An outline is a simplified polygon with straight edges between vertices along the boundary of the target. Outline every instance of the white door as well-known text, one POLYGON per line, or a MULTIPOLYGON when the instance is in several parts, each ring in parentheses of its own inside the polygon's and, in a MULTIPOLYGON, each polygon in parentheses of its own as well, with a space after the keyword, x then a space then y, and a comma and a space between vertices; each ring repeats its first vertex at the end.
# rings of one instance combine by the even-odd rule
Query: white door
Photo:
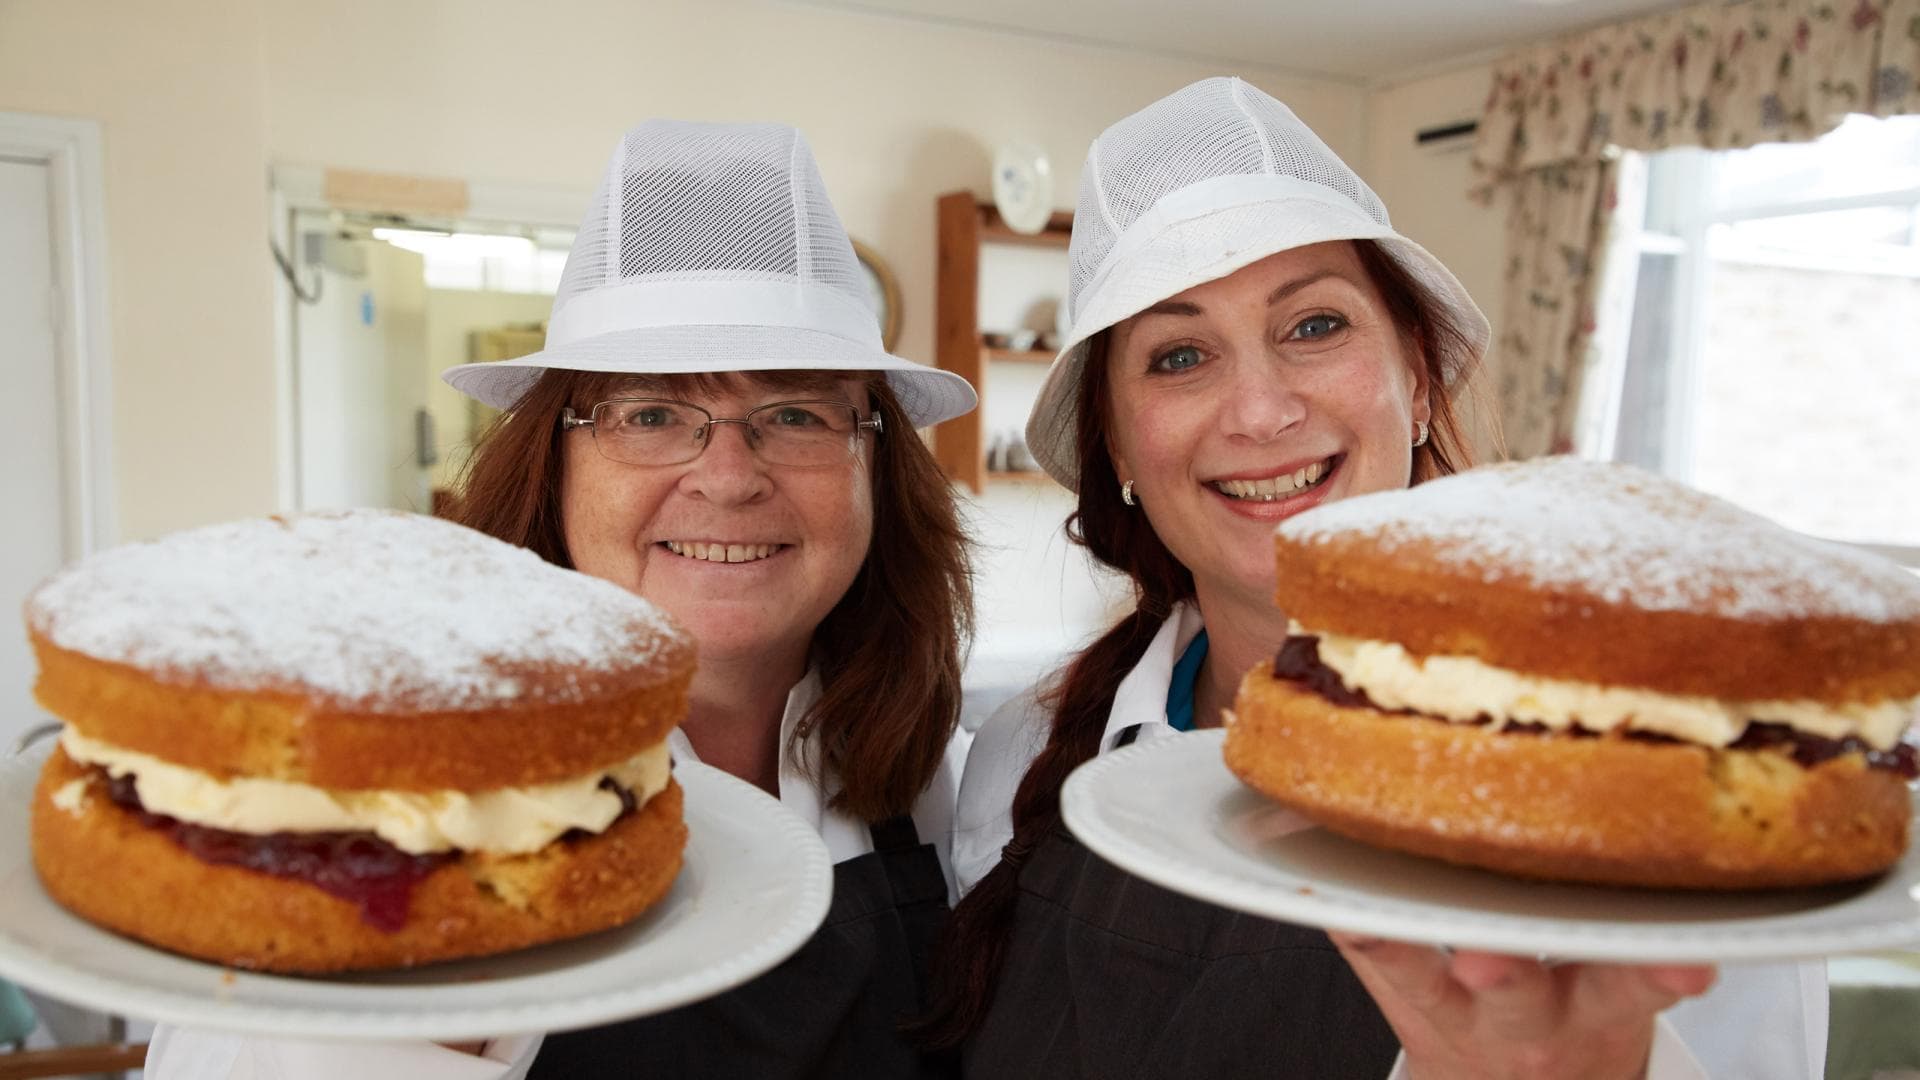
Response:
POLYGON ((423 513, 431 511, 431 452, 433 447, 428 392, 435 379, 428 357, 427 293, 423 255, 388 244, 368 242, 370 278, 384 310, 382 321, 387 397, 386 506, 423 513))
MULTIPOLYGON (((424 277, 422 257, 375 240, 334 241, 337 259, 300 270, 303 281, 318 277, 320 294, 316 303, 295 302, 299 504, 303 510, 382 505, 426 512, 428 499, 426 468, 418 462, 413 433, 415 412, 426 407, 426 380, 419 375, 425 348, 424 277)), ((310 232, 323 219, 302 215, 296 228, 310 232)))
POLYGON ((27 593, 75 551, 74 538, 65 537, 62 410, 54 322, 53 212, 47 165, 0 156, 0 285, 0 434, 0 506, 7 509, 0 517, 0 755, 26 729, 44 720, 27 702, 34 668, 18 611, 27 593))

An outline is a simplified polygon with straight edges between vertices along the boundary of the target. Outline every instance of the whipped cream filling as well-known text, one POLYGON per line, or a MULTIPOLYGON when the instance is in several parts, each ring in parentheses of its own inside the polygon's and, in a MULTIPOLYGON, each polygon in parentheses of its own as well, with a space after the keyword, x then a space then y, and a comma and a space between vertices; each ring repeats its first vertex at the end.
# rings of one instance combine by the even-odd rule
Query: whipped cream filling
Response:
POLYGON ((1852 736, 1881 751, 1893 748, 1920 708, 1920 698, 1836 705, 1803 700, 1730 701, 1531 676, 1495 667, 1465 656, 1416 656, 1396 643, 1318 632, 1292 623, 1289 632, 1317 637, 1320 661, 1339 675, 1348 688, 1363 693, 1383 709, 1403 709, 1465 723, 1484 715, 1500 720, 1537 723, 1558 731, 1574 726, 1599 733, 1619 728, 1664 735, 1718 748, 1738 740, 1750 721, 1778 722, 1806 734, 1836 740, 1852 736))
POLYGON ((71 814, 78 814, 86 804, 87 781, 82 779, 68 781, 56 790, 50 799, 56 808, 71 814))
POLYGON ((573 828, 599 833, 620 815, 623 803, 617 793, 599 787, 603 776, 630 790, 637 805, 642 805, 665 788, 670 778, 669 752, 665 740, 627 760, 571 779, 545 784, 470 792, 452 791, 332 790, 288 781, 246 777, 222 781, 206 773, 86 737, 68 725, 60 736, 63 750, 76 761, 105 768, 114 777, 132 774, 139 798, 148 811, 195 825, 257 835, 279 832, 370 831, 410 855, 454 850, 518 855, 536 850, 573 828))

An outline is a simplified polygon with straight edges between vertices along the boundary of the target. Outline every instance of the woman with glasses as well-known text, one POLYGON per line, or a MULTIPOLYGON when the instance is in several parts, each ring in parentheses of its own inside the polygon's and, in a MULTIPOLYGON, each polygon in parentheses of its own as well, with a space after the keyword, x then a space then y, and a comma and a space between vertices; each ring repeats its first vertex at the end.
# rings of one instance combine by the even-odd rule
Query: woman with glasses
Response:
POLYGON ((741 988, 686 1008, 605 1027, 461 1048, 414 1044, 366 1049, 160 1030, 148 1077, 334 1079, 361 1064, 412 1080, 636 1075, 907 1078, 950 1074, 950 1060, 918 1052, 897 1030, 921 1005, 924 956, 947 911, 951 878, 946 852, 958 764, 949 751, 960 702, 961 645, 971 621, 969 563, 951 489, 915 430, 967 412, 976 398, 966 381, 886 354, 850 243, 830 206, 804 138, 785 125, 651 122, 626 134, 591 205, 562 277, 543 351, 514 361, 456 367, 445 378, 460 391, 507 411, 476 445, 455 520, 631 590, 662 607, 694 636, 700 653, 685 724, 669 740, 675 757, 716 766, 759 785, 820 830, 835 864, 832 904, 821 931, 788 962, 741 988), (204 1065, 223 1047, 234 1051, 217 1070, 204 1065))
POLYGON ((1368 940, 1241 915, 1132 878, 1079 845, 1060 823, 1059 788, 1074 767, 1117 746, 1217 724, 1243 674, 1287 636, 1286 615, 1274 608, 1273 527, 1322 502, 1415 484, 1470 464, 1456 395, 1487 349, 1490 326, 1453 275, 1432 255, 1395 232, 1379 199, 1285 105, 1234 78, 1196 83, 1113 125, 1095 141, 1083 171, 1070 255, 1072 329, 1031 413, 1026 438, 1042 468, 1078 495, 1072 537, 1136 584, 1137 609, 1044 685, 989 718, 973 742, 956 819, 953 858, 965 893, 940 954, 938 1006, 926 1026, 931 1041, 964 1047, 967 1076, 1419 1078, 1568 1077, 1669 1078, 1711 1076, 1818 1076, 1826 999, 1818 965, 1759 965, 1726 973, 1725 988, 1660 1013, 1708 990, 1712 968, 1565 964, 1368 940))

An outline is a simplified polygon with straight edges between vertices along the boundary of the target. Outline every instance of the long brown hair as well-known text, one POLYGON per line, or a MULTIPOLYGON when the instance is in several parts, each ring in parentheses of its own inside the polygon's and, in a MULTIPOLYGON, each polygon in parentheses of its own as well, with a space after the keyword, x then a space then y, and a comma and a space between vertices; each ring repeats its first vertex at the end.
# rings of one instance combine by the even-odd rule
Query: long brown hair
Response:
MULTIPOLYGON (((1072 769, 1097 755, 1120 681, 1136 666, 1176 603, 1194 598, 1193 577, 1158 538, 1142 513, 1122 503, 1116 471, 1107 448, 1109 330, 1092 337, 1076 404, 1076 448, 1081 464, 1077 508, 1067 521, 1068 538, 1103 563, 1130 576, 1135 587, 1136 609, 1074 658, 1040 701, 1052 720, 1048 741, 1022 777, 1012 804, 1013 835, 996 867, 973 887, 954 910, 938 947, 931 1009, 916 1031, 929 1046, 955 1046, 985 1019, 1013 925, 1020 872, 1027 858, 1060 824, 1059 790, 1072 769)), ((1450 473, 1470 463, 1470 447, 1444 373, 1450 360, 1471 354, 1466 336, 1376 244, 1356 242, 1362 264, 1427 375, 1432 413, 1429 442, 1414 451, 1410 484, 1450 473)))
MULTIPOLYGON (((841 786, 831 805, 871 824, 907 811, 932 782, 958 719, 961 696, 961 649, 972 628, 972 584, 968 545, 951 488, 882 375, 865 377, 870 408, 882 417, 885 432, 873 444, 874 527, 869 553, 851 586, 814 632, 812 656, 823 691, 795 732, 818 732, 819 757, 799 760, 819 778, 833 777, 841 786)), ((461 493, 449 515, 454 521, 528 548, 554 564, 571 568, 560 509, 564 461, 559 420, 564 407, 583 415, 633 377, 548 369, 509 411, 494 420, 479 439, 465 470, 461 493)), ((793 374, 754 373, 663 376, 648 381, 673 393, 713 393, 737 379, 778 390, 844 377, 842 372, 793 374)))

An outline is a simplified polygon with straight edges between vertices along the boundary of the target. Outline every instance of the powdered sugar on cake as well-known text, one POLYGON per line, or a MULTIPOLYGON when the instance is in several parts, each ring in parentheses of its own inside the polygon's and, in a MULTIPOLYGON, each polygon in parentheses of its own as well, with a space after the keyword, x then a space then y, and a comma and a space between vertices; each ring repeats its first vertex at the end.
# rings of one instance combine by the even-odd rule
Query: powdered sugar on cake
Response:
POLYGON ((1920 617, 1920 581, 1885 559, 1789 531, 1722 500, 1630 466, 1561 457, 1477 469, 1403 490, 1366 495, 1327 504, 1280 524, 1279 535, 1294 542, 1321 543, 1356 535, 1373 536, 1388 555, 1402 544, 1415 544, 1442 563, 1468 568, 1488 582, 1518 576, 1537 589, 1586 593, 1605 602, 1655 611, 1694 610, 1743 619, 1785 619, 1832 616, 1886 623, 1920 617))
POLYGON ((101 552, 55 575, 29 598, 26 617, 35 630, 63 649, 156 672, 162 677, 245 691, 302 688, 318 701, 373 710, 471 710, 528 699, 564 702, 597 694, 593 672, 629 672, 691 648, 687 638, 652 605, 611 583, 553 566, 531 552, 441 520, 393 511, 357 510, 250 520, 211 526, 101 552))

